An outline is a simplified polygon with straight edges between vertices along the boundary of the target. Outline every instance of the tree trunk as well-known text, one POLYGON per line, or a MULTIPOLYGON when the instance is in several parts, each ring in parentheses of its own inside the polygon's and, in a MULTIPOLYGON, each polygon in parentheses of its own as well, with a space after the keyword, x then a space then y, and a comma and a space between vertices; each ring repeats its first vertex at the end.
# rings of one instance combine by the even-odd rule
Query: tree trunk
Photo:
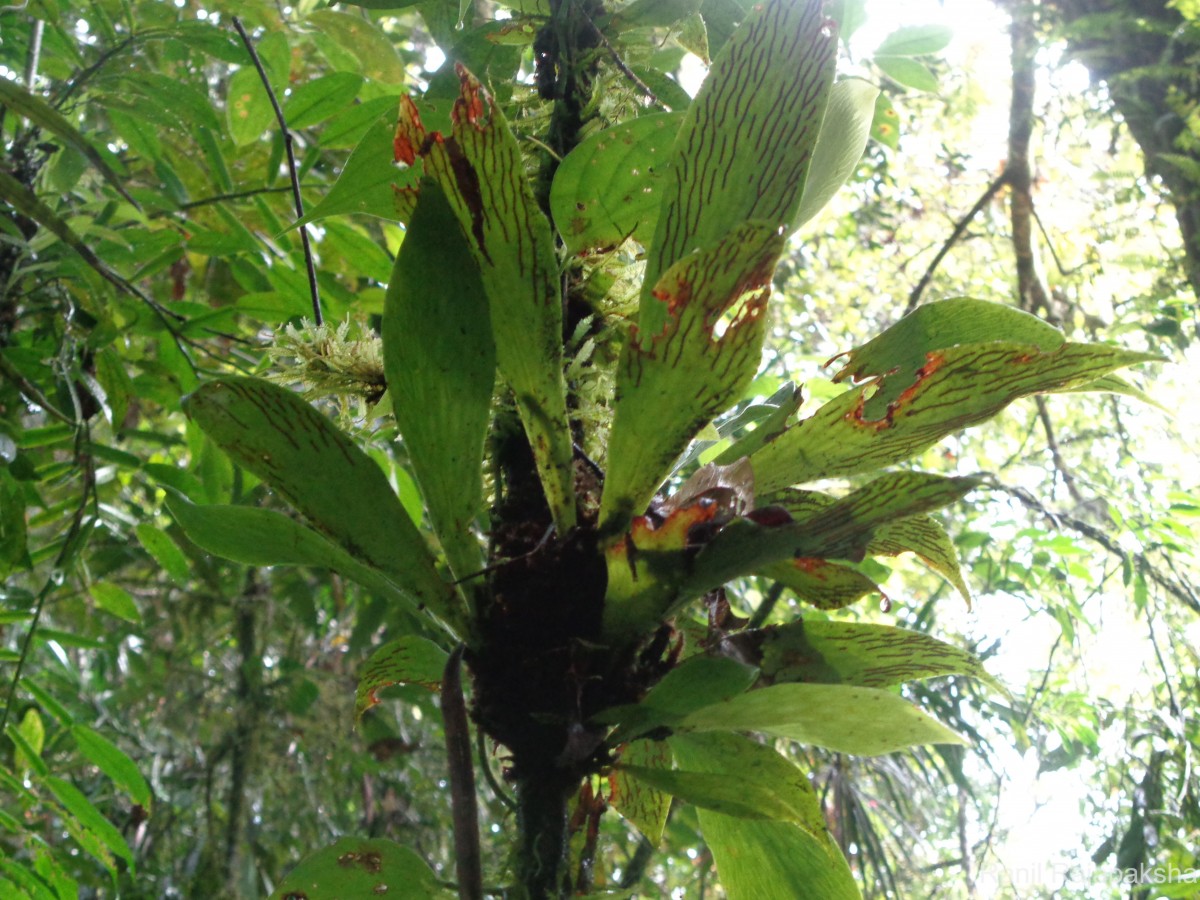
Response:
POLYGON ((1087 67, 1094 78, 1106 84, 1113 104, 1144 154, 1147 173, 1162 179, 1175 208, 1185 252, 1184 271, 1194 293, 1200 298, 1200 185, 1162 154, 1182 155, 1200 166, 1200 141, 1188 138, 1184 114, 1200 101, 1200 85, 1195 76, 1200 37, 1165 0, 1049 0, 1043 5, 1059 31, 1065 35, 1070 53, 1087 67))
POLYGON ((568 891, 569 851, 567 807, 576 784, 568 783, 550 762, 550 768, 531 767, 517 776, 517 823, 519 834, 518 853, 516 866, 517 881, 520 891, 519 900, 541 900, 566 896, 568 891))

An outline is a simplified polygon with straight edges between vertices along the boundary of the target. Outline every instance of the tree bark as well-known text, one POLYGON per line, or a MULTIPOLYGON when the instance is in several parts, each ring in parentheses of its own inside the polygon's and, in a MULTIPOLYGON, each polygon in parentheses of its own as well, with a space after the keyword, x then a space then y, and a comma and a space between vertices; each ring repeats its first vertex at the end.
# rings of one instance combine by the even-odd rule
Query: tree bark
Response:
POLYGON ((1200 186, 1162 154, 1185 156, 1200 166, 1200 141, 1178 141, 1188 127, 1180 113, 1200 102, 1200 82, 1196 78, 1196 60, 1200 52, 1200 28, 1189 27, 1180 13, 1167 5, 1166 0, 1048 0, 1042 5, 1052 24, 1065 35, 1070 53, 1088 68, 1093 78, 1106 84, 1113 105, 1144 154, 1147 173, 1162 180, 1176 211, 1184 249, 1184 273, 1194 293, 1200 299, 1200 186))

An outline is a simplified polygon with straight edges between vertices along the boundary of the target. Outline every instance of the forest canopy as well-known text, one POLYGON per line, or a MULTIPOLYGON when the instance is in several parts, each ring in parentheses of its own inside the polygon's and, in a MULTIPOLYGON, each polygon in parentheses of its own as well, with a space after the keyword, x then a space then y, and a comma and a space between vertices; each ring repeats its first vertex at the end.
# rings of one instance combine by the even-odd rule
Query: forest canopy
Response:
POLYGON ((262 3, 31 0, 0 8, 0 889, 4 897, 625 897, 1194 897, 1198 848, 1196 468, 1197 295, 1200 278, 1200 4, 1127 0, 890 4, 851 0, 455 0, 262 3))

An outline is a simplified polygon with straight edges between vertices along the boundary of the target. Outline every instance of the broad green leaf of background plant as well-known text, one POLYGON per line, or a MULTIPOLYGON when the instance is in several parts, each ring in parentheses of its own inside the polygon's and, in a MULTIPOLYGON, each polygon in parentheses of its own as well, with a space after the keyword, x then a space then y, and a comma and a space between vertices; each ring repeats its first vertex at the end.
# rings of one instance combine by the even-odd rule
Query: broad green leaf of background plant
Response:
POLYGON ((823 0, 769 0, 755 8, 721 50, 694 102, 688 107, 672 153, 663 188, 663 203, 649 250, 638 325, 646 335, 659 332, 667 315, 665 304, 653 296, 663 274, 697 247, 714 246, 733 228, 752 219, 785 227, 796 218, 832 82, 838 29, 825 15, 823 0))
POLYGON ((106 738, 85 725, 73 724, 70 728, 70 733, 81 753, 107 776, 114 784, 128 795, 133 802, 139 804, 148 811, 152 804, 152 796, 149 786, 133 761, 119 748, 106 738))
POLYGON ((788 228, 794 231, 818 213, 845 183, 857 167, 871 132, 879 90, 876 86, 860 78, 848 78, 834 84, 830 92, 827 109, 813 152, 807 179, 799 208, 788 228))
POLYGON ((306 900, 377 900, 382 897, 404 900, 451 900, 456 895, 441 887, 436 877, 425 862, 412 849, 387 840, 344 837, 327 847, 306 856, 278 886, 270 896, 270 900, 302 897, 306 900))
POLYGON ((886 374, 868 384, 848 391, 822 406, 814 415, 797 423, 751 456, 758 492, 764 497, 793 484, 865 472, 912 457, 945 436, 991 418, 1012 401, 1031 394, 1085 384, 1119 368, 1159 358, 1153 355, 1110 346, 1066 343, 1049 352, 1029 344, 994 342, 962 345, 928 353, 926 363, 914 373, 886 374), (872 401, 879 392, 895 398, 881 410, 872 401))
POLYGON ((900 133, 899 126, 899 116, 893 104, 886 94, 881 92, 876 101, 870 136, 878 142, 894 151, 898 150, 900 133))
POLYGON ((460 95, 452 110, 452 134, 427 133, 412 101, 403 97, 395 138, 396 156, 413 168, 420 157, 426 174, 442 185, 477 264, 488 297, 499 371, 513 391, 519 413, 531 443, 545 495, 560 535, 574 526, 576 514, 572 465, 573 453, 562 373, 562 313, 557 261, 549 221, 539 209, 527 179, 522 151, 496 103, 466 69, 459 65, 460 95))
POLYGON ((891 691, 837 684, 804 684, 784 683, 753 690, 703 708, 684 717, 676 727, 685 731, 755 731, 858 756, 875 756, 926 744, 965 744, 962 737, 891 691))
POLYGON ((406 635, 384 645, 374 652, 361 671, 356 692, 355 719, 359 721, 365 711, 380 702, 377 693, 383 688, 398 684, 418 684, 433 691, 440 690, 448 653, 433 642, 415 635, 406 635))
POLYGON ((743 394, 759 365, 770 277, 784 243, 778 228, 769 223, 743 223, 714 246, 684 258, 663 275, 653 293, 668 305, 662 329, 649 333, 636 326, 623 349, 617 372, 614 420, 608 450, 608 467, 600 513, 600 529, 611 534, 624 529, 633 516, 643 511, 674 462, 701 428, 743 394))
POLYGON ((335 72, 311 80, 296 87, 283 106, 284 117, 290 129, 306 128, 324 121, 352 105, 363 83, 363 78, 355 73, 335 72))
POLYGON ((136 872, 135 859, 126 841, 119 830, 98 810, 84 794, 69 781, 53 775, 46 775, 41 780, 69 814, 70 818, 64 824, 85 849, 103 863, 115 880, 117 872, 112 856, 119 857, 128 867, 131 873, 136 872))
POLYGON ((906 57, 876 55, 873 59, 874 64, 893 81, 903 87, 934 94, 938 88, 937 78, 925 63, 906 57))
POLYGON ((35 125, 56 136, 66 144, 86 157, 89 162, 120 195, 137 206, 124 187, 125 181, 90 142, 64 117, 40 98, 30 93, 16 82, 7 78, 0 77, 0 105, 27 119, 35 125))
POLYGON ((948 45, 953 37, 953 30, 945 25, 935 24, 928 24, 901 27, 887 35, 875 49, 875 55, 904 56, 917 56, 938 53, 948 45))
POLYGON ((382 326, 385 371, 393 409, 432 524, 455 576, 462 579, 483 567, 483 553, 471 526, 481 507, 484 443, 490 418, 496 365, 488 302, 477 265, 440 186, 426 179, 421 185, 416 209, 407 227, 388 286, 382 326))
POLYGON ((320 33, 357 58, 362 75, 387 85, 402 85, 406 79, 405 67, 392 41, 375 23, 360 15, 344 12, 321 9, 308 14, 306 21, 317 28, 320 33))
POLYGON ((246 66, 235 73, 229 81, 227 105, 227 121, 229 132, 237 146, 242 146, 258 140, 275 121, 272 105, 256 70, 251 66, 246 66))
POLYGON ((681 20, 698 12, 702 4, 702 0, 634 0, 612 16, 611 24, 619 31, 642 27, 665 27, 673 25, 681 20))
POLYGON ((720 643, 721 652, 732 652, 740 660, 760 667, 760 684, 797 682, 855 685, 876 688, 886 688, 910 681, 949 675, 969 675, 997 688, 999 684, 988 675, 977 658, 968 652, 921 633, 880 624, 830 620, 825 621, 804 619, 782 625, 727 635, 720 643))
MULTIPOLYGON (((822 833, 823 822, 813 821, 812 831, 792 822, 742 819, 699 808, 698 817, 705 841, 713 853, 723 888, 730 900, 791 900, 810 897, 825 900, 860 900, 859 889, 844 857, 822 833)), ((742 744, 734 748, 706 740, 718 735, 685 735, 670 740, 678 766, 692 772, 713 772, 736 780, 737 773, 730 774, 731 756, 754 753, 753 763, 768 771, 776 769, 776 763, 765 764, 758 751, 750 751, 742 744)), ((793 806, 821 814, 803 796, 804 788, 791 776, 777 781, 780 790, 793 798, 793 806)))
POLYGON ((612 247, 631 237, 646 246, 653 236, 658 216, 668 157, 682 118, 680 112, 645 116, 605 129, 584 141, 566 156, 555 173, 549 200, 554 221, 569 253, 612 247))
POLYGON ((411 605, 415 598, 378 569, 359 560, 321 534, 278 511, 249 506, 193 504, 179 495, 168 494, 166 505, 189 539, 203 550, 225 559, 252 566, 309 566, 331 569, 384 597, 411 605))
POLYGON ((134 529, 139 542, 147 552, 179 587, 186 587, 190 578, 190 567, 187 559, 177 545, 166 532, 150 522, 143 522, 134 529))
POLYGON ((325 195, 300 219, 293 224, 293 228, 329 216, 345 214, 363 214, 394 221, 405 221, 405 208, 398 200, 394 190, 415 184, 420 171, 407 167, 398 167, 393 164, 393 135, 395 128, 395 113, 391 111, 378 118, 362 136, 347 159, 337 179, 325 195))
POLYGON ((272 487, 325 534, 363 563, 378 569, 432 612, 457 629, 462 627, 463 608, 456 591, 439 577, 427 546, 377 464, 309 404, 287 389, 255 378, 229 377, 205 383, 184 400, 185 413, 233 459, 272 487))

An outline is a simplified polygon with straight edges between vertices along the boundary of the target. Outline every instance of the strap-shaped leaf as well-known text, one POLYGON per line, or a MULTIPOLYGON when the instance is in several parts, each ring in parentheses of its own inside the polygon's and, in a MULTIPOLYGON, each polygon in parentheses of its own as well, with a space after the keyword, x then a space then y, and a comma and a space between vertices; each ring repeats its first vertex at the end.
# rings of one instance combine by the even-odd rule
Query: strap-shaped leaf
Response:
POLYGON ((728 657, 698 655, 690 658, 667 674, 639 703, 609 708, 595 715, 594 721, 618 725, 609 738, 610 743, 625 743, 660 727, 675 725, 691 713, 718 700, 735 696, 749 689, 757 679, 758 670, 728 657))
POLYGON ((865 386, 846 391, 751 455, 759 496, 767 495, 793 484, 869 471, 912 457, 946 436, 992 417, 1011 402, 1028 395, 1090 382, 1116 369, 1159 357, 1111 346, 1067 343, 1047 352, 1032 344, 994 342, 969 344, 927 353, 924 364, 914 372, 889 374, 865 386), (881 407, 875 398, 881 395, 895 398, 881 407))
POLYGON ((606 129, 588 138, 566 156, 555 173, 550 200, 551 211, 557 228, 570 253, 614 246, 631 237, 646 246, 653 236, 661 201, 661 189, 667 170, 667 159, 682 119, 682 113, 667 113, 644 116, 606 129))
POLYGON ((603 618, 603 630, 606 635, 634 636, 657 622, 673 604, 689 571, 691 555, 690 536, 714 526, 718 510, 716 504, 695 503, 677 510, 659 524, 646 515, 636 518, 621 539, 609 543, 604 549, 608 577, 603 618))
POLYGON ((697 596, 741 575, 759 571, 766 565, 794 557, 815 557, 837 559, 861 559, 878 529, 894 521, 943 507, 959 499, 981 483, 976 478, 947 478, 920 472, 894 472, 886 474, 831 504, 822 511, 803 520, 779 525, 761 525, 745 518, 732 521, 697 554, 691 573, 681 588, 681 597, 697 596))
POLYGON ((813 557, 803 557, 773 563, 763 567, 756 573, 779 582, 794 592, 801 601, 822 610, 842 609, 870 593, 882 593, 881 589, 874 581, 847 565, 813 557))
POLYGON ((399 251, 386 296, 382 330, 385 370, 393 408, 434 529, 455 575, 460 579, 482 568, 482 552, 471 527, 482 503, 482 463, 495 377, 495 353, 487 301, 477 266, 442 190, 436 183, 425 181, 399 251))
POLYGON ((384 597, 401 602, 420 601, 377 569, 357 559, 344 549, 317 532, 275 510, 235 505, 197 505, 172 492, 167 498, 166 505, 189 539, 203 550, 225 559, 253 566, 311 566, 330 569, 384 597))
POLYGON ((868 556, 897 556, 906 552, 914 553, 919 560, 956 588, 970 609, 971 603, 971 593, 963 574, 953 542, 941 524, 930 516, 914 516, 883 525, 878 529, 866 550, 868 556))
MULTIPOLYGON (((833 377, 834 382, 851 378, 859 380, 896 371, 908 377, 925 365, 927 353, 965 344, 1001 341, 1032 344, 1044 351, 1055 350, 1067 340, 1061 331, 1038 317, 1009 305, 963 297, 923 304, 863 345, 846 353, 844 365, 833 377)), ((884 403, 895 398, 881 395, 876 404, 884 403)))
POLYGON ((608 451, 609 466, 601 505, 600 528, 610 532, 622 530, 634 515, 643 511, 674 461, 703 426, 741 396, 752 379, 760 361, 770 277, 784 243, 779 228, 765 223, 744 223, 713 246, 680 261, 661 277, 653 295, 667 304, 667 315, 660 330, 646 331, 635 327, 624 348, 618 368, 614 420, 608 451))
POLYGON ((795 682, 856 685, 865 687, 886 688, 910 681, 949 675, 969 675, 995 687, 1000 687, 973 654, 924 634, 887 625, 835 620, 822 621, 805 620, 727 635, 720 644, 721 652, 731 652, 738 659, 761 667, 760 684, 795 682))
POLYGON ((816 898, 823 900, 860 900, 859 889, 844 857, 826 833, 818 801, 807 786, 806 776, 772 750, 741 736, 716 733, 674 736, 670 741, 677 763, 687 771, 715 773, 735 783, 746 777, 774 784, 781 798, 792 808, 802 812, 806 825, 791 821, 765 821, 740 818, 700 808, 698 815, 705 841, 713 853, 722 887, 730 900, 759 900, 763 898, 816 898))
MULTIPOLYGON (((940 523, 928 516, 916 515, 882 524, 874 533, 865 550, 866 556, 896 556, 908 552, 915 554, 922 563, 944 578, 960 592, 969 607, 971 603, 971 595, 962 573, 954 544, 940 523)), ((776 498, 776 502, 798 520, 806 519, 825 510, 837 501, 836 497, 810 490, 791 489, 776 498)), ((773 577, 777 574, 776 566, 762 572, 773 577)), ((786 578, 780 577, 788 585, 799 592, 799 588, 786 578)))
POLYGON ((752 219, 783 227, 795 220, 833 79, 838 27, 824 13, 825 0, 767 0, 752 11, 722 49, 697 97, 687 110, 670 161, 657 228, 649 250, 639 323, 646 334, 658 332, 667 314, 664 304, 653 297, 661 275, 696 248, 714 245, 733 228, 752 219))
POLYGON ((622 766, 615 769, 608 776, 609 792, 607 802, 637 828, 656 847, 661 840, 671 802, 670 795, 659 790, 648 782, 631 777, 627 772, 628 767, 655 770, 669 770, 672 760, 670 749, 664 741, 637 740, 624 745, 619 752, 622 766))
POLYGON ((374 652, 361 671, 356 691, 355 714, 356 721, 360 720, 365 711, 379 702, 377 692, 383 688, 398 684, 418 684, 434 692, 440 689, 447 659, 449 654, 435 643, 416 635, 406 635, 384 645, 374 652))
MULTIPOLYGON (((830 853, 840 853, 828 830, 819 802, 807 776, 793 762, 770 747, 738 734, 710 732, 706 733, 680 733, 669 738, 667 742, 674 752, 677 747, 681 758, 693 762, 703 757, 705 761, 696 771, 683 765, 677 774, 704 772, 723 779, 733 789, 744 786, 756 797, 763 799, 763 807, 756 816, 751 809, 747 818, 770 818, 793 822, 826 846, 830 853)), ((705 798, 680 795, 685 801, 706 807, 705 798)))
POLYGON ((184 400, 185 412, 236 462, 262 479, 354 558, 380 571, 453 627, 462 629, 462 602, 453 588, 438 576, 431 553, 377 464, 313 407, 292 392, 256 378, 229 377, 205 383, 184 400))
POLYGON ((886 690, 837 684, 803 684, 785 683, 763 687, 708 706, 686 716, 677 726, 681 730, 710 731, 755 731, 855 755, 874 756, 925 744, 964 744, 963 738, 898 695, 886 690))
MULTIPOLYGON (((918 472, 892 472, 831 503, 814 506, 808 515, 798 520, 763 524, 750 518, 736 518, 721 527, 718 504, 702 501, 679 509, 658 525, 646 517, 636 518, 627 534, 605 547, 608 581, 603 621, 604 634, 614 637, 641 634, 688 602, 738 577, 758 573, 775 575, 773 564, 788 564, 794 559, 862 559, 878 530, 893 522, 940 508, 961 498, 981 483, 975 478, 949 478, 918 472)), ((876 586, 866 578, 856 583, 856 593, 846 604, 876 586)), ((845 588, 848 592, 855 584, 847 582, 845 588)))
POLYGON ((411 100, 403 97, 395 137, 396 158, 412 167, 421 157, 425 173, 442 186, 478 266, 489 302, 499 370, 513 391, 520 415, 531 443, 546 497, 560 534, 574 525, 576 516, 572 469, 573 450, 567 416, 562 351, 562 313, 557 264, 550 225, 532 194, 519 145, 493 99, 464 67, 457 65, 461 93, 452 110, 452 134, 427 133, 411 100))

